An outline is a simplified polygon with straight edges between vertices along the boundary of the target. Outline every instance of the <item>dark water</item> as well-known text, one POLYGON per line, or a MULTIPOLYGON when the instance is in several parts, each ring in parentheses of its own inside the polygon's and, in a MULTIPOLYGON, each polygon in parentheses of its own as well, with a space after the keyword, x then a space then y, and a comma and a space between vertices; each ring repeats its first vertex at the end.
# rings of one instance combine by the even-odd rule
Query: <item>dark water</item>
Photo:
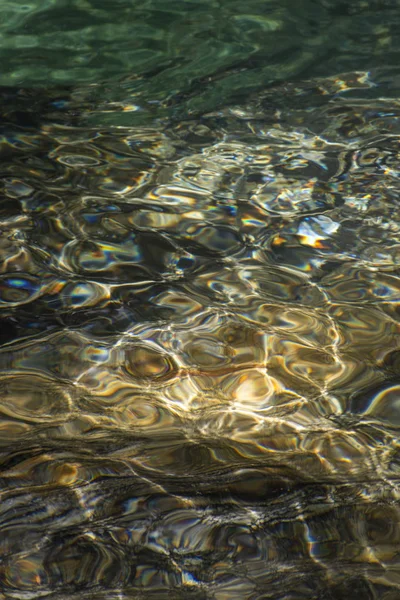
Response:
POLYGON ((3 3, 0 30, 0 169, 0 415, 0 598, 114 600, 400 600, 400 101, 400 1, 205 2, 45 1, 29 3, 3 3))

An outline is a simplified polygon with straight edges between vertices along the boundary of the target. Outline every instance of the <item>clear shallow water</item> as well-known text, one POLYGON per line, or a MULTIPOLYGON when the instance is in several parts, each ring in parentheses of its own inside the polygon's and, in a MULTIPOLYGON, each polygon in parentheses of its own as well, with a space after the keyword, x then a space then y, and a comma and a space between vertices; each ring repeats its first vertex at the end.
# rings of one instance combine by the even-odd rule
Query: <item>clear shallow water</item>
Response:
MULTIPOLYGON (((244 82, 238 102, 213 101, 210 89, 194 81, 190 100, 185 96, 141 110, 130 95, 131 86, 89 82, 35 88, 36 63, 24 85, 2 89, 0 337, 1 485, 0 587, 3 598, 152 598, 330 600, 399 598, 399 286, 400 234, 398 198, 399 116, 396 67, 376 64, 372 69, 329 74, 329 59, 317 60, 310 75, 272 84, 253 94, 244 82)), ((382 6, 380 26, 396 16, 395 3, 382 6)), ((255 74, 249 64, 236 74, 248 82, 255 74)), ((157 75, 147 74, 142 81, 155 86, 157 75)), ((294 19, 286 7, 282 14, 285 24, 294 19)), ((372 41, 377 19, 365 35, 372 41)), ((361 62, 354 53, 345 60, 361 62)), ((118 16, 108 8, 109 21, 118 16)), ((333 21, 345 19, 339 10, 333 21)), ((366 58, 374 65, 372 49, 366 58)))

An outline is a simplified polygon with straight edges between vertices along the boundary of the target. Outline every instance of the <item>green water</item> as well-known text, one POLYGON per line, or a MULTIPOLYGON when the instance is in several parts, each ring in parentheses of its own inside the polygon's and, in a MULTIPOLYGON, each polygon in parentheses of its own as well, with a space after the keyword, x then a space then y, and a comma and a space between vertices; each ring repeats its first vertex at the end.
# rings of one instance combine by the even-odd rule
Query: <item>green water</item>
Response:
POLYGON ((400 79, 400 1, 200 2, 40 1, 0 4, 0 599, 99 600, 398 600, 400 596, 400 79))
POLYGON ((132 121, 139 121, 149 115, 198 114, 239 99, 274 82, 307 76, 326 75, 357 69, 369 69, 391 65, 397 68, 399 56, 399 6, 397 0, 367 2, 359 0, 349 3, 332 0, 308 1, 277 1, 264 0, 207 2, 159 0, 140 2, 118 0, 114 2, 53 0, 27 3, 19 1, 3 2, 0 29, 0 85, 30 87, 56 85, 101 85, 100 97, 117 100, 136 106, 139 114, 129 116, 132 121))

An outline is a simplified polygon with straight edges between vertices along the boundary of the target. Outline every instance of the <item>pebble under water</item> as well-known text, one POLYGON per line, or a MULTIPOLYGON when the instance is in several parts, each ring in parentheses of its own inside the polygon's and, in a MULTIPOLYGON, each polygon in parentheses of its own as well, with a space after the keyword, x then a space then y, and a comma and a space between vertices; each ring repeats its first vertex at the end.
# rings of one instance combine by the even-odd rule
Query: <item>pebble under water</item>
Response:
POLYGON ((0 598, 114 600, 396 600, 400 598, 400 203, 400 104, 395 94, 383 93, 381 81, 390 75, 361 71, 274 84, 242 101, 181 119, 163 117, 145 124, 108 126, 106 117, 136 110, 126 102, 91 100, 92 86, 1 89, 0 276, 0 598))

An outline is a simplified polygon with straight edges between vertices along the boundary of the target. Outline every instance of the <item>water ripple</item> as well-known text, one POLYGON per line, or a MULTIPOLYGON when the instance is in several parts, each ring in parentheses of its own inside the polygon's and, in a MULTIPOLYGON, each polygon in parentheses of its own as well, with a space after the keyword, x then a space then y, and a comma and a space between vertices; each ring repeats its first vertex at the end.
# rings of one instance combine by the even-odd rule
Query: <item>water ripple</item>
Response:
MULTIPOLYGON (((165 121, 152 127, 96 127, 68 122, 80 92, 72 92, 68 108, 53 105, 41 128, 18 127, 9 113, 1 146, 4 207, 0 209, 0 284, 1 496, 0 585, 3 598, 162 598, 207 600, 349 599, 354 597, 393 600, 398 597, 399 489, 399 319, 398 100, 370 98, 373 83, 368 73, 359 72, 272 87, 241 104, 183 122, 165 121)), ((246 20, 255 30, 273 27, 250 14, 246 20)))

